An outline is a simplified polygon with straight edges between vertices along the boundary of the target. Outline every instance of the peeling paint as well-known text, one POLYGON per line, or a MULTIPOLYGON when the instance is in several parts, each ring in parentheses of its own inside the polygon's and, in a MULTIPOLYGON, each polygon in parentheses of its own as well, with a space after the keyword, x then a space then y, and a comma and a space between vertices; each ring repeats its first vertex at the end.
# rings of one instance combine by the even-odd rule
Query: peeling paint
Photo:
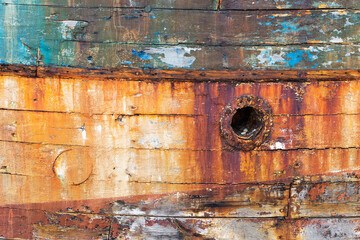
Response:
POLYGON ((151 55, 153 54, 158 55, 160 60, 165 63, 172 67, 177 67, 186 68, 191 67, 191 66, 194 62, 196 59, 195 57, 190 55, 192 51, 198 51, 202 49, 200 48, 176 47, 161 47, 159 48, 153 48, 145 49, 144 52, 151 55))

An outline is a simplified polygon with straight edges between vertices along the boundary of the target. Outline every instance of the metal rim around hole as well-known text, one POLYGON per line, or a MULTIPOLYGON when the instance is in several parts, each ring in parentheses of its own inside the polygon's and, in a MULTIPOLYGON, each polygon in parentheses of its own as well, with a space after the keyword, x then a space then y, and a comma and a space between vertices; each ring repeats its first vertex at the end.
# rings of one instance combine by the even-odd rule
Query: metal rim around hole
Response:
POLYGON ((244 95, 232 101, 232 102, 225 107, 220 120, 220 133, 225 142, 229 145, 237 149, 245 151, 249 151, 261 145, 266 139, 269 135, 271 131, 273 123, 273 118, 272 111, 271 107, 266 100, 260 97, 252 95, 244 95), (238 110, 247 107, 251 107, 258 112, 261 123, 261 128, 257 129, 254 134, 246 137, 240 136, 236 133, 231 125, 234 116, 238 110))

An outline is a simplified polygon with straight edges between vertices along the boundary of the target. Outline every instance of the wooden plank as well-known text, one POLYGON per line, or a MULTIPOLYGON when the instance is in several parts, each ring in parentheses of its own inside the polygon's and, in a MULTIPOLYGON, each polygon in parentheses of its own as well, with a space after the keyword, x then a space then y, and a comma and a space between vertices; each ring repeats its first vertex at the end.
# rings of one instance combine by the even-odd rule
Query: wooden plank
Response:
POLYGON ((262 0, 252 1, 230 0, 221 0, 221 9, 225 9, 227 10, 231 9, 236 10, 255 10, 264 9, 264 10, 273 9, 331 9, 337 8, 344 9, 359 9, 360 7, 358 0, 334 0, 330 1, 308 0, 291 0, 293 1, 285 0, 278 1, 276 0, 262 0))
POLYGON ((358 229, 360 225, 360 218, 315 218, 313 219, 303 219, 292 222, 289 228, 290 235, 288 239, 304 239, 308 240, 313 239, 356 239, 360 238, 358 229))
POLYGON ((144 8, 148 6, 152 9, 192 9, 215 10, 218 3, 216 0, 206 0, 198 1, 184 0, 180 1, 158 0, 120 0, 116 1, 82 0, 77 0, 76 2, 69 0, 30 0, 32 1, 24 0, 0 0, 0 4, 13 5, 24 5, 47 6, 58 6, 72 8, 137 8, 144 8))
MULTIPOLYGON (((166 149, 211 150, 229 149, 222 140, 219 130, 219 123, 222 107, 218 111, 215 106, 207 116, 167 115, 136 115, 119 117, 115 115, 97 115, 89 116, 81 114, 73 114, 50 112, 35 112, 0 110, 0 125, 2 130, 0 134, 0 140, 7 141, 52 144, 64 144, 70 146, 93 146, 115 148, 166 149)), ((359 132, 360 115, 337 114, 339 115, 315 115, 293 116, 274 116, 272 132, 270 138, 259 148, 265 150, 310 148, 311 149, 340 148, 359 148, 359 142, 357 136, 359 132), (333 129, 329 133, 327 129, 333 129)))
MULTIPOLYGON (((338 43, 347 44, 360 42, 357 25, 360 21, 360 12, 355 10, 293 11, 280 12, 276 11, 252 12, 234 11, 224 12, 194 11, 154 10, 147 12, 134 9, 75 8, 75 9, 21 5, 16 7, 16 12, 7 18, 3 18, 0 22, 4 29, 0 34, 1 38, 9 39, 14 38, 14 34, 22 38, 23 43, 37 49, 40 41, 48 40, 63 41, 81 41, 101 43, 152 44, 180 44, 213 45, 241 45, 245 46, 274 45, 284 45, 312 43, 338 43), (42 15, 42 19, 31 13, 36 12, 42 15), (32 21, 24 21, 26 16, 32 18, 32 21)), ((11 11, 15 6, 9 5, 2 10, 5 14, 11 11)), ((146 58, 146 54, 133 52, 139 56, 146 58)))
MULTIPOLYGON (((294 45, 278 46, 238 46, 214 46, 180 45, 171 46, 167 45, 139 45, 108 43, 94 43, 70 41, 63 42, 55 41, 44 41, 40 48, 40 53, 44 56, 40 62, 46 66, 53 65, 80 66, 85 68, 106 67, 112 68, 129 67, 159 68, 161 69, 184 68, 199 70, 300 70, 358 69, 359 63, 359 45, 342 45, 338 44, 324 45, 302 45, 298 46, 294 45)), ((28 59, 28 53, 25 55, 15 55, 20 58, 11 63, 18 63, 28 59)), ((37 51, 32 51, 35 55, 37 51)), ((3 55, 1 58, 6 59, 3 55)))
POLYGON ((239 239, 243 240, 254 239, 282 239, 297 240, 301 239, 305 240, 316 239, 359 239, 358 229, 360 225, 359 218, 341 219, 326 219, 322 218, 312 219, 305 219, 294 221, 285 221, 282 219, 263 219, 259 220, 253 219, 184 219, 149 218, 116 217, 116 221, 113 225, 113 234, 116 236, 134 238, 154 238, 167 237, 173 239, 182 239, 186 238, 201 239, 219 239, 223 240, 232 239, 239 239), (136 226, 136 232, 131 230, 136 226))
POLYGON ((145 216, 200 217, 257 217, 261 218, 272 217, 284 217, 287 212, 287 204, 289 192, 289 187, 283 184, 271 185, 258 185, 244 184, 231 186, 186 184, 182 186, 174 186, 170 184, 146 184, 123 182, 117 181, 117 191, 110 186, 101 190, 103 184, 113 185, 117 180, 105 181, 90 179, 80 186, 62 184, 57 178, 35 177, 28 177, 12 175, 1 175, 2 182, 8 181, 6 187, 13 190, 9 193, 1 192, 2 204, 0 208, 13 209, 21 209, 42 211, 78 213, 109 214, 145 216), (33 190, 40 187, 32 184, 46 181, 41 188, 43 192, 37 196, 33 196, 20 186, 21 181, 26 182, 25 186, 33 190), (23 198, 11 198, 13 193, 23 198))
POLYGON ((235 82, 231 83, 183 82, 157 81, 125 81, 121 79, 89 79, 85 80, 80 78, 66 79, 54 77, 50 78, 26 78, 10 76, 0 76, 0 109, 56 112, 81 113, 92 115, 97 114, 133 115, 139 114, 180 115, 206 115, 206 108, 214 109, 217 105, 217 111, 219 111, 234 99, 242 95, 251 94, 264 98, 268 101, 275 115, 312 115, 335 114, 360 114, 360 81, 299 82, 292 82, 284 83, 280 82, 268 83, 241 83, 235 82), (208 103, 205 108, 203 103, 208 103))
POLYGON ((46 215, 42 212, 31 211, 26 212, 22 212, 11 209, 2 209, 2 216, 5 216, 7 230, 2 226, 1 231, 2 235, 7 238, 29 238, 33 237, 50 239, 67 238, 71 239, 78 238, 101 238, 152 239, 166 238, 169 239, 234 239, 287 239, 291 240, 300 239, 335 239, 340 237, 343 239, 357 239, 359 236, 358 230, 360 222, 358 218, 349 218, 345 219, 337 218, 330 219, 326 218, 303 219, 290 221, 282 219, 258 219, 250 218, 246 219, 230 218, 185 218, 163 217, 123 216, 105 217, 101 215, 84 215, 56 214, 52 213, 46 215), (12 213, 22 214, 22 218, 16 218, 12 213), (83 229, 85 224, 89 224, 89 229, 83 229), (46 221, 40 220, 39 216, 43 217, 46 221), (53 220, 59 220, 58 224, 54 223, 53 220), (22 227, 18 227, 25 223, 26 228, 22 227), (27 223, 35 223, 32 225, 27 225, 27 223), (20 232, 22 233, 17 233, 15 229, 20 232))
POLYGON ((261 239, 273 239, 286 234, 286 227, 281 219, 261 219, 211 218, 187 218, 155 217, 121 216, 110 217, 99 215, 88 214, 84 215, 79 214, 75 215, 32 211, 22 211, 10 209, 2 209, 3 220, 7 221, 7 225, 0 225, 0 234, 8 239, 11 238, 70 239, 105 239, 109 238, 114 239, 118 238, 135 239, 173 239, 196 238, 203 237, 206 239, 212 238, 221 239, 248 239, 252 237, 261 237, 261 239), (17 218, 16 215, 22 215, 22 218, 17 218), (25 229, 22 225, 26 225, 25 229))
POLYGON ((291 214, 291 218, 314 217, 355 217, 359 216, 359 192, 360 184, 358 181, 332 182, 308 183, 305 181, 297 184, 294 184, 291 190, 291 203, 292 201, 291 214))
POLYGON ((286 225, 282 225, 282 220, 270 219, 265 220, 247 219, 209 219, 211 218, 199 219, 195 218, 191 219, 184 218, 180 219, 174 218, 153 218, 149 217, 145 218, 127 217, 118 216, 114 218, 117 220, 112 225, 112 237, 126 238, 135 239, 133 238, 150 239, 219 239, 223 240, 230 239, 270 239, 286 239, 286 225), (130 231, 136 227, 136 231, 130 231))
POLYGON ((36 210, 28 210, 18 209, 0 208, 0 235, 8 239, 10 238, 25 239, 102 239, 107 238, 111 223, 111 219, 105 216, 100 215, 80 214, 75 215, 71 214, 62 214, 51 212, 47 212, 36 210))
POLYGON ((341 9, 346 8, 346 9, 359 8, 358 0, 337 0, 331 1, 308 0, 304 1, 298 0, 288 1, 284 0, 280 1, 273 0, 269 1, 263 0, 252 1, 228 0, 221 0, 221 5, 217 0, 197 1, 193 1, 185 0, 181 1, 159 0, 155 1, 153 0, 149 1, 139 0, 104 1, 94 0, 78 0, 75 2, 68 0, 34 0, 30 1, 22 0, 1 0, 0 3, 4 4, 25 5, 32 5, 55 6, 85 8, 103 7, 110 8, 127 8, 131 7, 138 8, 143 8, 149 5, 153 9, 199 9, 216 10, 218 7, 222 10, 258 10, 281 9, 337 9, 337 8, 341 9))
POLYGON ((332 176, 340 174, 358 174, 360 169, 357 160, 359 157, 359 149, 327 149, 325 150, 259 151, 245 153, 243 152, 219 152, 213 151, 209 152, 201 151, 191 152, 187 151, 159 152, 152 152, 151 150, 134 152, 127 164, 127 172, 131 181, 149 183, 155 182, 182 183, 207 183, 234 184, 247 182, 251 183, 262 182, 282 182, 294 178, 306 176, 332 176))
POLYGON ((8 5, 0 9, 1 15, 6 16, 0 26, 4 26, 0 31, 0 45, 9 50, 0 52, 0 63, 54 66, 77 66, 86 68, 103 67, 152 67, 165 69, 170 68, 188 68, 212 70, 245 70, 274 69, 278 70, 301 69, 356 69, 359 64, 357 25, 359 14, 356 10, 312 11, 304 11, 284 13, 259 13, 184 11, 159 10, 157 16, 152 12, 148 13, 130 12, 136 10, 86 9, 51 8, 38 6, 8 5), (312 28, 314 21, 325 29, 312 28), (184 23, 186 19, 199 22, 198 24, 184 23), (117 11, 113 18, 110 14, 117 11))
MULTIPOLYGON (((53 178, 57 176, 66 184, 79 183, 89 180, 96 182, 110 182, 119 185, 129 182, 134 183, 143 183, 206 184, 227 184, 279 182, 285 182, 297 177, 312 176, 333 176, 338 174, 359 173, 360 167, 357 161, 359 157, 359 149, 352 148, 348 149, 341 149, 274 151, 232 152, 222 151, 159 150, 129 149, 93 148, 59 145, 49 145, 2 142, 0 144, 1 174, 35 177, 53 178), (54 169, 54 165, 59 157, 66 157, 63 163, 67 170, 59 171, 54 169), (67 154, 70 150, 74 152, 81 152, 75 160, 72 154, 67 154)), ((116 189, 107 189, 108 194, 117 194, 116 189)))
MULTIPOLYGON (((305 82, 342 81, 352 81, 360 79, 360 72, 357 70, 345 69, 347 70, 281 70, 283 71, 269 70, 246 71, 240 70, 226 70, 222 71, 210 70, 174 69, 137 68, 133 68, 123 67, 119 69, 109 68, 92 68, 88 69, 84 68, 64 67, 47 67, 35 66, 37 77, 50 78, 89 80, 90 75, 92 80, 96 80, 100 81, 109 80, 117 80, 152 81, 169 80, 173 82, 181 81, 198 82, 207 82, 242 83, 249 83, 254 82, 258 83, 267 82, 305 82)), ((12 67, 20 67, 27 71, 33 66, 0 64, 0 76, 17 76, 17 70, 11 71, 12 67)))

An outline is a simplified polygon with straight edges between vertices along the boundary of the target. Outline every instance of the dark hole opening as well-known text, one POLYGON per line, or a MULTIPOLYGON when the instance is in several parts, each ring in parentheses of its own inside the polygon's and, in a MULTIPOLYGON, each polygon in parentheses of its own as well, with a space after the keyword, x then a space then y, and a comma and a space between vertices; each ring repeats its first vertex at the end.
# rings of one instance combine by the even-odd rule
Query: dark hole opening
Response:
POLYGON ((259 111, 252 107, 245 107, 237 110, 233 117, 232 116, 231 126, 233 130, 238 136, 248 138, 254 137, 259 133, 263 126, 262 115, 259 111))

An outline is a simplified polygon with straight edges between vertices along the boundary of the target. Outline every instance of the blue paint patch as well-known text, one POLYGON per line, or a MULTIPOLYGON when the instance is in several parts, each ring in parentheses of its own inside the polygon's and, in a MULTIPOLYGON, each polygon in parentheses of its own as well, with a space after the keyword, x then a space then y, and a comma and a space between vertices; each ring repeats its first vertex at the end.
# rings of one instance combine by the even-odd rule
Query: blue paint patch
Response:
POLYGON ((128 64, 129 65, 133 63, 130 61, 125 61, 121 63, 124 64, 128 64))
POLYGON ((273 24, 270 22, 264 23, 260 22, 257 24, 262 25, 268 26, 273 24))
POLYGON ((337 8, 346 7, 344 6, 343 6, 335 2, 331 2, 327 1, 329 2, 316 2, 312 4, 313 6, 317 8, 318 7, 321 5, 325 5, 329 8, 337 8))
POLYGON ((157 17, 153 15, 150 15, 150 19, 151 18, 155 19, 157 17))
POLYGON ((313 54, 308 50, 297 50, 294 52, 290 52, 286 54, 287 64, 290 67, 296 67, 296 65, 302 62, 311 62, 317 59, 318 57, 314 54, 313 54))
POLYGON ((159 69, 161 68, 155 67, 152 65, 145 64, 147 65, 142 65, 142 68, 146 69, 151 68, 159 69))
POLYGON ((286 33, 291 33, 296 32, 302 29, 298 27, 300 26, 298 25, 300 24, 289 21, 282 21, 284 22, 279 22, 278 25, 280 25, 282 28, 282 30, 278 29, 274 31, 272 31, 273 33, 277 32, 286 33))
POLYGON ((134 18, 138 18, 138 16, 131 15, 129 16, 128 16, 123 17, 129 19, 134 18))
POLYGON ((152 56, 143 51, 138 51, 134 49, 132 49, 132 55, 134 55, 144 60, 149 60, 153 59, 152 56))

